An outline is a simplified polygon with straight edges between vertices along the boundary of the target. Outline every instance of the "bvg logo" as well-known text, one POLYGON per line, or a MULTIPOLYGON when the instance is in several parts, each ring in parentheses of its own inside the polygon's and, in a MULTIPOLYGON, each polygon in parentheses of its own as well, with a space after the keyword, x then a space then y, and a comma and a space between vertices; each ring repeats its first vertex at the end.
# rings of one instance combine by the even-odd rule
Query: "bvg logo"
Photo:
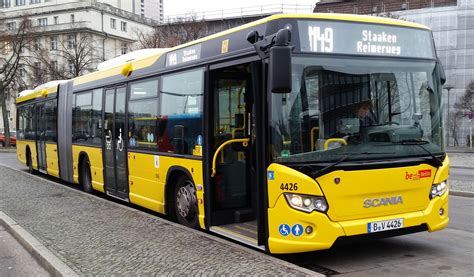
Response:
POLYGON ((412 173, 406 172, 405 177, 406 180, 418 180, 422 178, 427 178, 431 177, 431 169, 426 169, 428 170, 420 170, 416 173, 412 173))

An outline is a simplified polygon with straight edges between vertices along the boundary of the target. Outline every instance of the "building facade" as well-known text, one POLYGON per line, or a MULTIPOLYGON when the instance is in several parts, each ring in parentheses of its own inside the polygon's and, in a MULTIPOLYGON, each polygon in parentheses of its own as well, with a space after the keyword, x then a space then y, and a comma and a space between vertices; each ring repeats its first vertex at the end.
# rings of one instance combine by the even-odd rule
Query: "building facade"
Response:
MULTIPOLYGON (((38 76, 44 77, 45 63, 58 69, 71 72, 67 78, 73 77, 74 64, 65 57, 65 52, 74 52, 80 41, 87 37, 87 41, 82 41, 93 62, 89 62, 80 74, 84 74, 95 70, 98 63, 126 53, 134 47, 138 33, 149 33, 158 22, 138 14, 117 8, 108 3, 100 3, 107 1, 79 0, 11 0, 0 0, 0 32, 15 32, 22 20, 28 19, 31 23, 31 28, 34 38, 34 45, 29 48, 27 55, 34 56, 44 55, 41 60, 36 60, 21 66, 19 73, 25 84, 23 89, 30 89, 42 82, 50 80, 39 80, 38 76), (41 52, 34 51, 40 48, 41 52)), ((15 93, 10 93, 8 100, 10 126, 15 126, 15 109, 14 105, 15 93)), ((3 128, 3 120, 0 120, 0 128, 3 128)))
POLYGON ((321 0, 315 7, 314 12, 326 12, 360 14, 388 16, 424 24, 432 29, 438 56, 446 71, 447 79, 443 96, 445 120, 446 145, 451 146, 467 146, 470 128, 474 128, 474 123, 465 115, 456 116, 457 109, 456 105, 468 87, 474 80, 474 0, 386 0, 382 1, 364 0, 321 0))

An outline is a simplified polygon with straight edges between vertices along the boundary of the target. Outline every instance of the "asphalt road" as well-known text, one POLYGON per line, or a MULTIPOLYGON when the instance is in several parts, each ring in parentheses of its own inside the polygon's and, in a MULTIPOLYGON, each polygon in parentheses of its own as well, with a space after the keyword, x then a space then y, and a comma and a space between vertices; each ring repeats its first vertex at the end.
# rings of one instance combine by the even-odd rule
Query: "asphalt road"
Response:
MULTIPOLYGON (((331 250, 307 253, 287 255, 277 255, 276 257, 318 272, 328 274, 335 274, 351 276, 383 275, 390 276, 470 276, 474 270, 474 198, 450 196, 450 226, 444 230, 433 233, 425 232, 384 239, 367 241, 335 246, 331 250)), ((0 153, 0 163, 22 170, 26 169, 17 162, 15 153, 0 153)), ((474 171, 465 170, 460 168, 451 168, 451 178, 474 181, 474 171)))
POLYGON ((0 225, 0 276, 8 277, 11 276, 35 276, 39 277, 46 276, 50 276, 46 270, 41 267, 38 263, 16 240, 0 225))
POLYGON ((470 276, 474 270, 474 198, 450 196, 450 222, 449 227, 442 231, 431 233, 425 232, 378 240, 365 241, 344 245, 336 245, 332 249, 324 251, 280 256, 283 260, 323 273, 353 276, 470 276))
POLYGON ((464 168, 455 167, 451 167, 450 170, 450 178, 455 180, 464 181, 470 181, 474 182, 474 169, 464 168))

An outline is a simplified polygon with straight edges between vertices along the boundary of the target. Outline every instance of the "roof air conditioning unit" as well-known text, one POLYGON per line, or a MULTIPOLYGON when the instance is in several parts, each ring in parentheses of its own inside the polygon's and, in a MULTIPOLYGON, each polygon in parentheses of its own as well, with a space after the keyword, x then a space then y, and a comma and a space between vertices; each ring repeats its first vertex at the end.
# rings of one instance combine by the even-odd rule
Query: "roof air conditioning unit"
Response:
POLYGON ((407 3, 402 3, 401 6, 401 10, 407 10, 407 3))

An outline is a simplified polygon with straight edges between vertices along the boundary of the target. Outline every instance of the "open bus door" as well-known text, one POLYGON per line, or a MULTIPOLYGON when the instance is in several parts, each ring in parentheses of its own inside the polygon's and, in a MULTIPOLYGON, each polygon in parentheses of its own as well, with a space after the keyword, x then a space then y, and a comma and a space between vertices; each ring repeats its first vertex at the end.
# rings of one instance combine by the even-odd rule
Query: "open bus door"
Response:
POLYGON ((208 127, 209 148, 207 160, 210 166, 209 186, 207 196, 207 206, 210 210, 208 222, 209 230, 234 239, 246 244, 264 249, 264 240, 260 238, 263 233, 259 219, 262 210, 260 206, 262 197, 257 184, 256 173, 255 149, 254 140, 256 131, 254 98, 256 89, 252 75, 257 67, 249 63, 223 67, 211 67, 209 78, 209 110, 208 127))

